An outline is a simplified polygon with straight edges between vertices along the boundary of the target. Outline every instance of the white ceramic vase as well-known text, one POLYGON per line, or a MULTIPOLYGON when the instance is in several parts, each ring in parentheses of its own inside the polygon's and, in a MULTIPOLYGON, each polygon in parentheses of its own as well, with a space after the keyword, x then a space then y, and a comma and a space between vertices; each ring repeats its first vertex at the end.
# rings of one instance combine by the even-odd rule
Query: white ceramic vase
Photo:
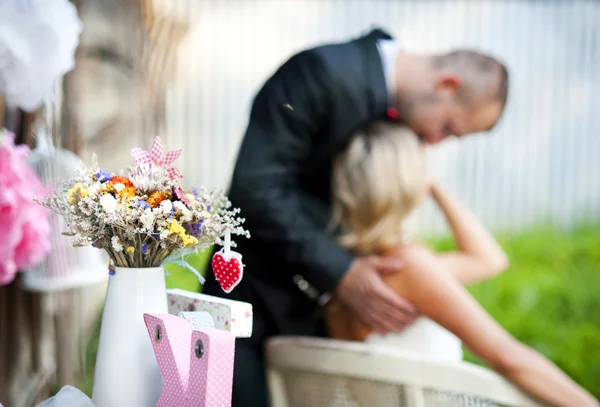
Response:
POLYGON ((110 276, 102 319, 95 371, 92 401, 96 407, 156 407, 163 385, 159 369, 143 318, 143 313, 168 314, 164 273, 163 267, 149 268, 127 268, 115 267, 115 274, 110 276))

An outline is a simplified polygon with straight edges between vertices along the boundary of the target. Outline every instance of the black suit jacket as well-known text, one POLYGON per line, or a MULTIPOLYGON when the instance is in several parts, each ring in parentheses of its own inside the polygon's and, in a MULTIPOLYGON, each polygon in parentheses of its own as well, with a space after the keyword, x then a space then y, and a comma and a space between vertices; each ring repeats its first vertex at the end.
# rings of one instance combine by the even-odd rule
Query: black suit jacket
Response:
POLYGON ((288 60, 270 77, 255 97, 248 126, 238 156, 229 192, 233 206, 240 208, 252 237, 236 239, 239 252, 243 255, 245 267, 242 283, 228 296, 224 294, 215 282, 213 274, 209 272, 205 289, 206 293, 252 302, 255 314, 254 338, 278 334, 317 334, 318 298, 333 291, 353 260, 353 256, 339 247, 326 229, 330 221, 331 170, 333 158, 348 144, 353 133, 369 123, 386 118, 389 99, 381 59, 376 44, 377 40, 392 38, 381 30, 374 30, 367 35, 344 43, 326 45, 301 52, 288 60))

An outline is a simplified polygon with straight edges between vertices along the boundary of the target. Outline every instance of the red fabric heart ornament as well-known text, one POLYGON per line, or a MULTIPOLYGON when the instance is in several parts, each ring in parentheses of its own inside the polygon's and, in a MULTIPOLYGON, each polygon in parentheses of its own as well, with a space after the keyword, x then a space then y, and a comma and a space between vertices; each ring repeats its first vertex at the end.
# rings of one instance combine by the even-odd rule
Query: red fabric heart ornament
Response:
POLYGON ((229 253, 225 253, 223 249, 216 253, 211 260, 211 265, 216 278, 225 293, 229 293, 239 284, 243 276, 243 264, 241 258, 242 257, 239 253, 231 251, 229 253))

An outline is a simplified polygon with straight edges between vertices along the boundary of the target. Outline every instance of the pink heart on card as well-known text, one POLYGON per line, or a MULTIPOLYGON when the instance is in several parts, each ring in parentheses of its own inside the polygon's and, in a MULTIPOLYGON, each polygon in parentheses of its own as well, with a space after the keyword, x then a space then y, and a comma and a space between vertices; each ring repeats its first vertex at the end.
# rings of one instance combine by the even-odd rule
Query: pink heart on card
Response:
POLYGON ((243 274, 243 265, 241 261, 241 256, 239 253, 233 252, 226 254, 222 250, 214 254, 211 263, 211 265, 216 278, 224 291, 224 292, 229 293, 238 285, 242 278, 243 274))

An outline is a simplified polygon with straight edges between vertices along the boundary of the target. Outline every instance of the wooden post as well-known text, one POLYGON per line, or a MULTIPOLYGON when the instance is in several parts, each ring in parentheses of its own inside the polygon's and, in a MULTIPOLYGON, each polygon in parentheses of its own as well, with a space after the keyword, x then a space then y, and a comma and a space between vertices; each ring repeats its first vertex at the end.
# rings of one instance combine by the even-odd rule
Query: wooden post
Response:
POLYGON ((0 94, 0 130, 4 128, 4 120, 5 112, 4 97, 0 94))

